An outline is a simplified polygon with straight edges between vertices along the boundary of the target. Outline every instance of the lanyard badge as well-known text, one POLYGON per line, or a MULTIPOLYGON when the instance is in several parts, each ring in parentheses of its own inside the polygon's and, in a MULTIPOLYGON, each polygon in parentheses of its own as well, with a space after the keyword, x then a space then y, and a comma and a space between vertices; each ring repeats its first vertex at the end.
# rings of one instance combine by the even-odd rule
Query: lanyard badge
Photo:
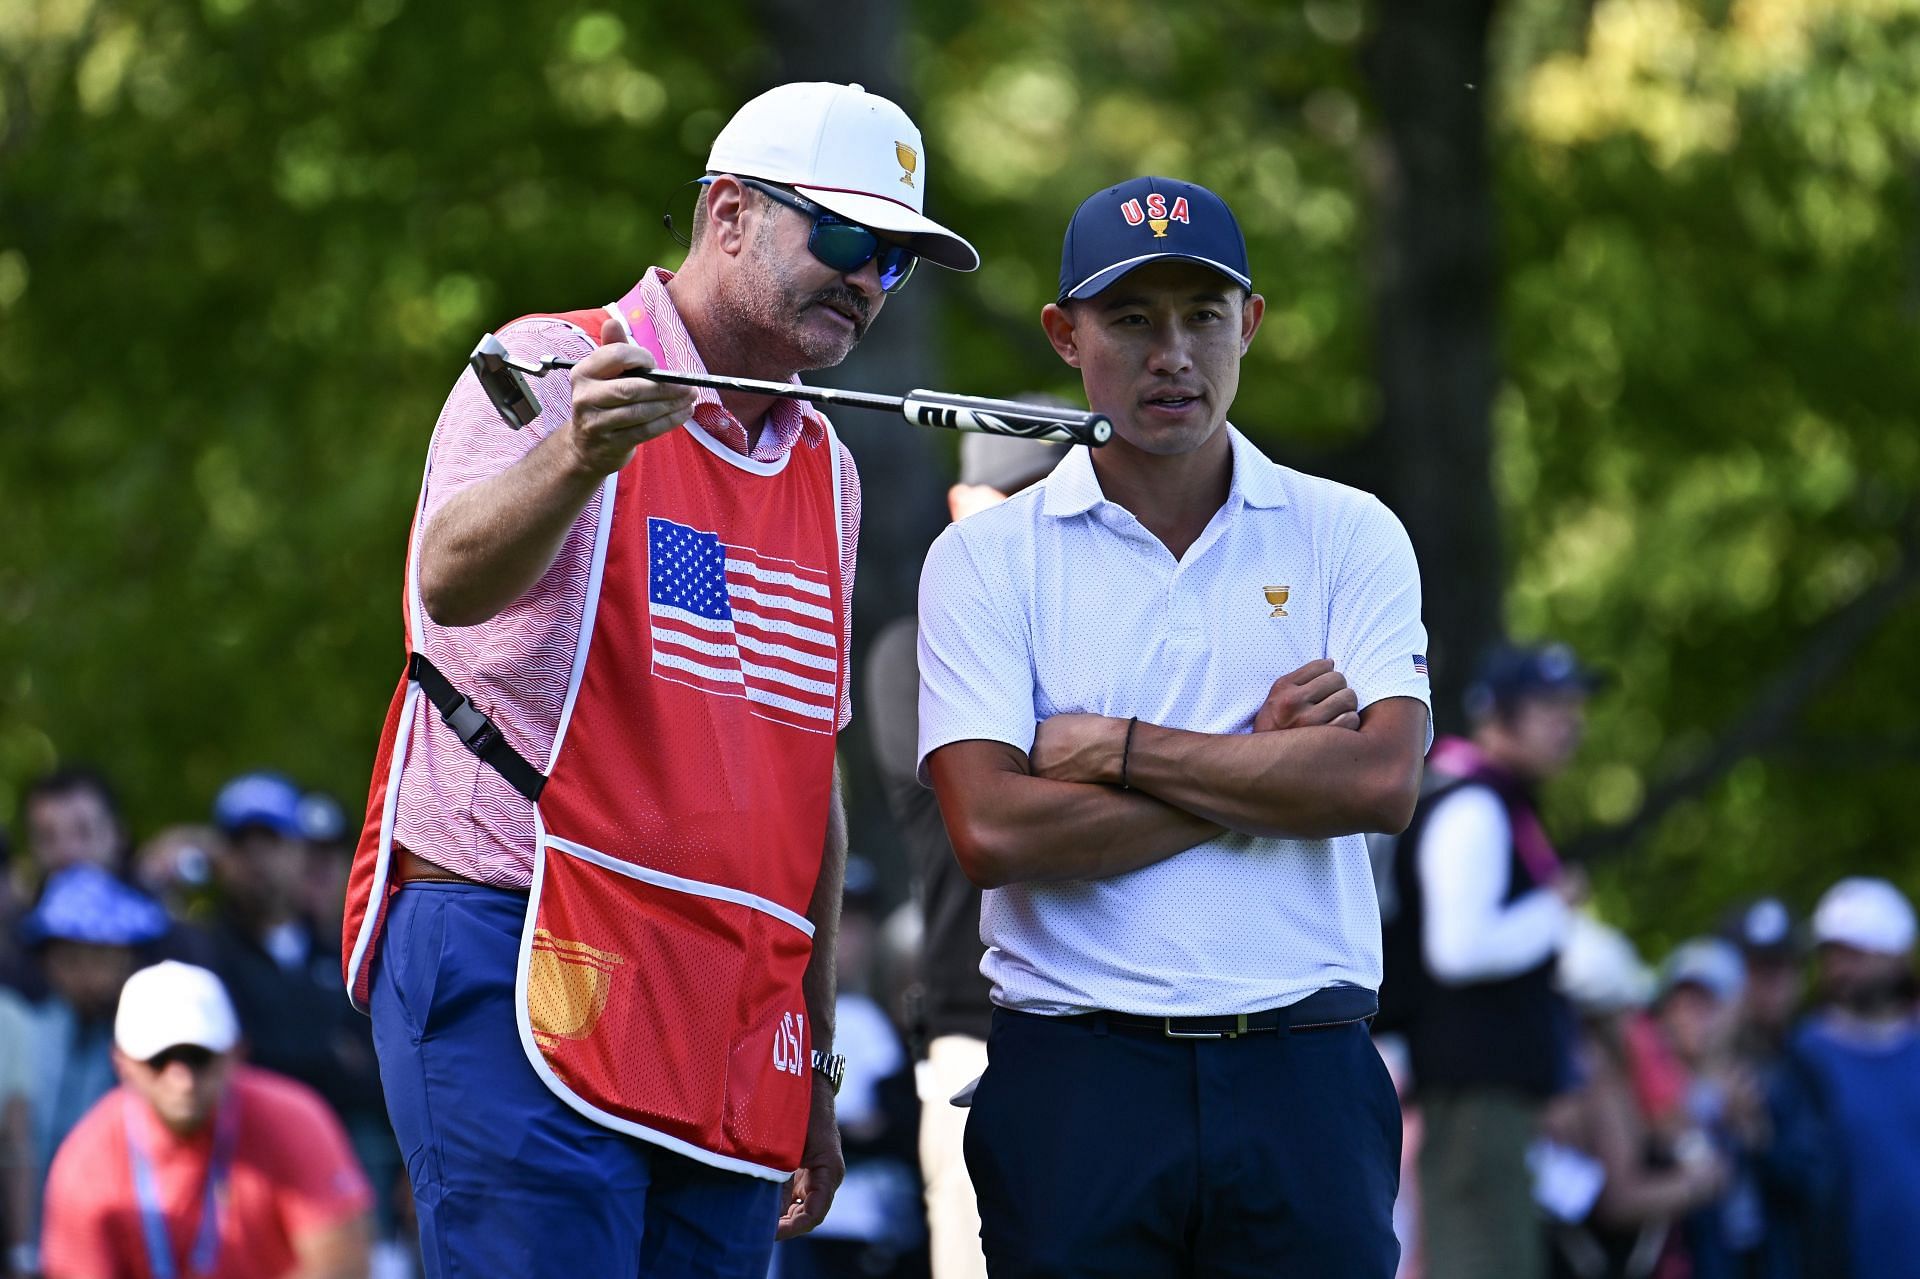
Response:
MULTIPOLYGON (((138 1103, 131 1092, 125 1094, 125 1125, 129 1158, 151 1279, 180 1279, 153 1162, 141 1132, 138 1103)), ((230 1093, 222 1101, 217 1115, 213 1148, 203 1185, 201 1216, 185 1279, 209 1279, 217 1265, 220 1248, 220 1217, 237 1137, 237 1098, 230 1093)))

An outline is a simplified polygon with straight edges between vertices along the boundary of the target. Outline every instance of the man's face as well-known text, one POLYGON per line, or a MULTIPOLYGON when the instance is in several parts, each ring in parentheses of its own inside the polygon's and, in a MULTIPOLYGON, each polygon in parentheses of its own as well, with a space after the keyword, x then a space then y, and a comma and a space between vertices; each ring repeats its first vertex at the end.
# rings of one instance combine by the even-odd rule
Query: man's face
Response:
POLYGON ((1882 1005, 1899 992, 1909 973, 1912 961, 1910 955, 1891 955, 1831 942, 1820 946, 1818 952, 1818 982, 1823 998, 1842 1007, 1865 1011, 1882 1005))
POLYGON ((195 1046, 181 1045, 162 1052, 149 1061, 138 1061, 115 1049, 114 1056, 116 1071, 123 1082, 149 1105, 165 1125, 176 1134, 187 1135, 202 1128, 213 1115, 230 1082, 233 1060, 232 1054, 216 1054, 195 1046))
POLYGON ((131 948, 60 940, 47 942, 42 959, 48 983, 56 993, 84 1017, 99 1018, 110 1016, 117 1005, 121 988, 135 965, 131 948))
POLYGON ((1264 300, 1198 263, 1170 260, 1148 263, 1091 298, 1045 307, 1041 320, 1060 358, 1081 371, 1090 406, 1112 418, 1118 442, 1151 455, 1179 455, 1196 451, 1219 432, 1237 391, 1241 361, 1264 315, 1264 300))
POLYGON ((30 850, 46 875, 77 865, 92 864, 111 870, 118 864, 121 834, 117 820, 103 798, 92 789, 80 788, 37 797, 28 803, 26 814, 26 832, 30 850))
POLYGON ((778 365, 800 371, 836 366, 848 356, 878 314, 886 298, 874 261, 851 273, 841 273, 818 260, 807 247, 813 221, 809 216, 765 196, 752 195, 744 212, 742 252, 734 260, 725 301, 733 328, 743 332, 770 361, 778 354, 778 365))
POLYGON ((1502 725, 1511 747, 1507 757, 1522 773, 1542 781, 1563 771, 1577 753, 1583 737, 1586 695, 1579 691, 1533 693, 1520 698, 1507 715, 1502 725))
POLYGON ((1801 984, 1800 965, 1790 957, 1750 954, 1747 959, 1747 983, 1743 1003, 1742 1015, 1747 1024, 1768 1037, 1778 1036, 1790 1025, 1799 1000, 1801 984))
POLYGON ((233 834, 220 863, 222 884, 231 898, 247 912, 265 916, 297 911, 305 884, 306 850, 304 842, 262 826, 248 826, 233 834))
POLYGON ((1667 995, 1659 1010, 1659 1017, 1677 1054, 1685 1063, 1696 1066, 1709 1060, 1726 1047, 1735 1025, 1736 1004, 1721 999, 1703 986, 1688 982, 1678 986, 1667 995))

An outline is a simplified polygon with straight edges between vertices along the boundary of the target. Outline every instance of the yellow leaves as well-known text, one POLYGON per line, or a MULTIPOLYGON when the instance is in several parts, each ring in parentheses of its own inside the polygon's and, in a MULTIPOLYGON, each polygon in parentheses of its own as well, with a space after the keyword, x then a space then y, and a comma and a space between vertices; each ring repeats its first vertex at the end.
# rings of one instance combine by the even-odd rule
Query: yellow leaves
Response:
POLYGON ((10 310, 25 293, 30 279, 30 273, 26 256, 17 249, 0 250, 0 311, 10 310))
POLYGON ((248 483, 238 457, 231 446, 215 442, 201 453, 194 467, 195 486, 205 511, 209 528, 221 540, 231 546, 244 546, 261 531, 264 513, 259 496, 248 483))
POLYGON ((139 45, 139 31, 131 22, 115 21, 107 24, 81 59, 75 79, 75 88, 83 109, 92 115, 103 115, 117 105, 122 86, 139 45))
POLYGON ((625 25, 617 15, 603 11, 594 11, 583 15, 575 21, 570 37, 570 51, 573 58, 583 62, 605 61, 618 51, 625 39, 625 25))
POLYGON ((1637 812, 1644 796, 1644 786, 1639 772, 1632 766, 1618 761, 1597 766, 1585 775, 1584 782, 1589 814, 1600 823, 1610 825, 1625 821, 1637 812))
POLYGON ((670 97, 661 79, 634 66, 622 53, 627 34, 625 23, 615 13, 594 10, 578 17, 567 36, 566 57, 548 66, 548 82, 556 101, 583 123, 616 119, 636 127, 651 124, 665 111, 670 97))
POLYGON ((0 4, 0 50, 25 51, 36 45, 55 45, 70 41, 79 36, 96 8, 93 0, 13 0, 6 4, 0 4))
MULTIPOLYGON (((940 124, 941 142, 957 179, 1004 197, 1023 192, 1059 171, 1078 145, 1071 132, 1081 100, 1073 74, 1055 61, 1010 61, 994 68, 980 82, 954 95, 940 124)), ((1128 109, 1125 103, 1110 103, 1119 110, 1094 111, 1090 131, 1097 138, 1121 135, 1132 149, 1141 149, 1154 121, 1128 109)))
MULTIPOLYGON (((1712 26, 1690 0, 1602 0, 1594 6, 1583 52, 1548 57, 1525 76, 1514 98, 1517 123, 1538 142, 1554 147, 1570 147, 1624 134, 1640 137, 1658 166, 1669 169, 1700 153, 1723 153, 1737 145, 1749 96, 1803 77, 1814 63, 1819 39, 1837 32, 1866 51, 1887 52, 1882 24, 1896 17, 1920 15, 1920 0, 1736 0, 1724 24, 1712 26)), ((1833 131, 1828 138, 1808 137, 1820 160, 1835 158, 1869 180, 1891 167, 1876 132, 1862 120, 1873 90, 1866 75, 1843 71, 1835 78, 1836 110, 1822 113, 1820 127, 1833 131)))
POLYGON ((1715 43, 1694 7, 1679 0, 1603 0, 1595 6, 1585 55, 1561 55, 1546 60, 1527 77, 1517 98, 1520 121, 1539 141, 1567 147, 1623 132, 1639 133, 1651 147, 1657 163, 1667 168, 1698 151, 1725 151, 1738 139, 1737 117, 1729 94, 1703 86, 1701 73, 1709 68, 1715 43))

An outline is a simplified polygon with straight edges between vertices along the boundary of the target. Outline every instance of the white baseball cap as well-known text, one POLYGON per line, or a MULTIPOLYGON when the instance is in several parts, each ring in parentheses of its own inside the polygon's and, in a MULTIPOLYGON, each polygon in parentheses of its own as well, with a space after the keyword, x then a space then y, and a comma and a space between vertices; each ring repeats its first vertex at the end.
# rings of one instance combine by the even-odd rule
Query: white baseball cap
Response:
POLYGON ((218 1054, 231 1050, 239 1038, 238 1018, 219 978, 207 969, 175 961, 165 961, 132 973, 122 989, 114 1027, 115 1043, 128 1057, 145 1062, 170 1048, 189 1044, 218 1054))
POLYGON ((973 271, 980 257, 969 242, 923 215, 927 163, 920 132, 899 106, 856 85, 798 81, 773 88, 743 105, 714 140, 707 164, 708 172, 752 177, 792 187, 831 212, 874 230, 900 236, 921 258, 954 270, 973 271))
POLYGON ((1885 879, 1851 876, 1833 885, 1820 899, 1811 921, 1815 943, 1836 943, 1873 953, 1902 956, 1913 948, 1916 935, 1916 917, 1912 906, 1901 892, 1885 879))

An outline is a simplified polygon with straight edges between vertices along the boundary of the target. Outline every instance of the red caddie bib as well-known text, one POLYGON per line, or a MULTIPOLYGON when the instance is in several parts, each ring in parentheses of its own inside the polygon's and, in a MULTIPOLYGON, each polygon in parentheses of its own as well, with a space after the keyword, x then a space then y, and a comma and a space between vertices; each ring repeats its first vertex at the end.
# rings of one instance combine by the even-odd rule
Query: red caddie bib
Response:
MULTIPOLYGON (((531 1065, 557 1097, 593 1120, 720 1168, 781 1179, 799 1165, 809 1111, 811 1038, 801 988, 814 930, 806 915, 821 862, 832 789, 834 737, 844 685, 837 440, 798 444, 774 464, 741 457, 692 424, 644 444, 603 489, 586 603, 566 700, 536 810, 535 866, 516 979, 518 1032, 531 1065)), ((398 780, 413 716, 434 711, 405 679, 390 710, 349 892, 347 983, 363 1007, 384 907, 398 780)), ((600 323, 617 314, 636 342, 662 357, 635 290, 615 308, 561 315, 597 343, 600 323)), ((417 606, 409 562, 409 617, 417 606)))

